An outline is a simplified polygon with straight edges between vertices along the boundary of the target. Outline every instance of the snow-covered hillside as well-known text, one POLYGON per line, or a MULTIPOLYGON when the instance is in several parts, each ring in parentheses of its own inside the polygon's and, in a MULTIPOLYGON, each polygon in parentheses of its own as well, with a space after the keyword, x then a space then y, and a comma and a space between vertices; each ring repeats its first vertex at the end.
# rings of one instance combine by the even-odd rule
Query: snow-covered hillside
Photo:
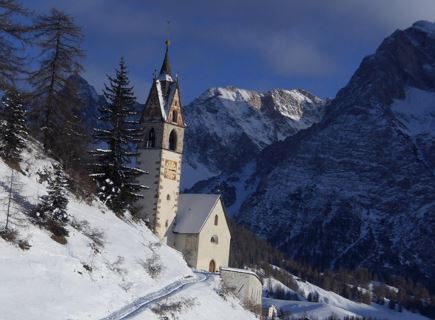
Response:
POLYGON ((420 320, 429 319, 419 314, 413 313, 406 310, 400 311, 390 309, 385 305, 381 305, 374 303, 370 305, 355 302, 347 299, 333 292, 325 290, 317 286, 293 276, 298 288, 296 292, 286 286, 277 280, 272 278, 265 279, 264 284, 264 291, 268 290, 268 286, 274 289, 280 288, 286 292, 290 292, 297 295, 299 300, 280 300, 272 298, 263 297, 263 306, 266 307, 273 305, 279 309, 284 314, 291 317, 285 319, 298 319, 304 316, 308 316, 313 319, 322 320, 334 316, 339 319, 347 316, 373 318, 391 320, 420 320), (311 302, 306 299, 310 294, 318 297, 318 302, 311 302))
MULTIPOLYGON (((50 232, 33 224, 24 212, 31 209, 37 202, 38 197, 46 193, 46 184, 40 181, 39 173, 46 169, 51 171, 54 161, 45 157, 34 143, 23 154, 21 165, 22 173, 15 172, 15 180, 20 181, 21 190, 15 190, 13 195, 14 209, 11 218, 13 228, 18 231, 18 238, 27 241, 30 245, 29 250, 24 250, 0 237, 0 291, 1 319, 27 320, 36 319, 99 319, 107 316, 138 299, 180 280, 193 279, 195 276, 185 263, 180 253, 162 244, 158 240, 143 223, 134 221, 128 216, 121 219, 96 200, 87 203, 70 194, 69 199, 68 211, 71 217, 67 227, 69 234, 65 245, 52 240, 50 232)), ((228 296, 226 300, 217 294, 219 279, 212 275, 208 281, 192 285, 183 295, 175 295, 170 298, 172 302, 182 301, 186 295, 190 298, 180 311, 179 319, 227 319, 234 315, 238 319, 255 319, 254 315, 242 308, 234 298, 228 296), (219 306, 220 313, 214 312, 210 306, 219 306)), ((9 191, 7 182, 12 170, 0 159, 0 189, 1 199, 9 191)), ((162 311, 150 306, 152 311, 145 311, 147 315, 137 314, 138 319, 159 319, 162 311)), ((5 220, 4 202, 0 207, 0 228, 4 227, 5 220)))

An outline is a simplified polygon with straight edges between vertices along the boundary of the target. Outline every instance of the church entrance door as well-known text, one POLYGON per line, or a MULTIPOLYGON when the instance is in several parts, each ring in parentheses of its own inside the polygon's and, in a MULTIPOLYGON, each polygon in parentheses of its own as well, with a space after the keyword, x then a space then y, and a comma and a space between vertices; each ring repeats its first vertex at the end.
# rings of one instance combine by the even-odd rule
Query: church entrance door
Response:
POLYGON ((209 272, 216 272, 216 268, 215 261, 213 260, 211 260, 209 264, 209 272))

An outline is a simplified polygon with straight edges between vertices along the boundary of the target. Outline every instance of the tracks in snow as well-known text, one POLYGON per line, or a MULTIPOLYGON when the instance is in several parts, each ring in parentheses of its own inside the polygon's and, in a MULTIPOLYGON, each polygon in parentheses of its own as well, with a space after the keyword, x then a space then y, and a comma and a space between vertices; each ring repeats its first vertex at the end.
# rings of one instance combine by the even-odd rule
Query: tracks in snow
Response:
POLYGON ((184 278, 180 280, 174 282, 155 292, 150 293, 138 299, 106 317, 105 317, 100 320, 119 320, 128 319, 138 314, 143 310, 147 308, 153 304, 158 302, 179 292, 189 287, 198 283, 203 282, 209 279, 210 275, 204 272, 195 272, 196 277, 184 278))

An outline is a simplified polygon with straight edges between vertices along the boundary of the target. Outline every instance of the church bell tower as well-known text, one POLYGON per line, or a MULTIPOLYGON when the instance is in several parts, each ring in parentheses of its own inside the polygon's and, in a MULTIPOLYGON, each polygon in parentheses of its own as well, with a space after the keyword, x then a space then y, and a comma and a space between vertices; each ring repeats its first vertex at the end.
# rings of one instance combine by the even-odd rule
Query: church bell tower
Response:
POLYGON ((139 179, 140 184, 150 187, 142 192, 143 196, 138 202, 141 217, 161 240, 165 240, 170 245, 175 245, 172 230, 178 206, 178 201, 180 190, 180 182, 184 132, 185 124, 181 106, 180 93, 178 79, 174 79, 170 69, 169 52, 170 41, 166 41, 166 50, 164 60, 159 75, 155 76, 141 117, 141 123, 144 134, 143 138, 139 146, 137 164, 139 168, 150 173, 142 175, 139 179))

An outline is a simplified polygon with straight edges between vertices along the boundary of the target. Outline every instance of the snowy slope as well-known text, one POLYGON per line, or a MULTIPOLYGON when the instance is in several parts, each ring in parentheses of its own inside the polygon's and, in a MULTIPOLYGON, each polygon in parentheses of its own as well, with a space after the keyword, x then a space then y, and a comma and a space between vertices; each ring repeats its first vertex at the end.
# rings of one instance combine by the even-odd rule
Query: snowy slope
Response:
MULTIPOLYGON (((219 276, 212 276, 210 280, 195 286, 191 286, 186 290, 175 295, 161 302, 155 307, 148 310, 131 318, 135 320, 160 320, 157 310, 159 305, 166 305, 170 306, 179 302, 185 303, 178 314, 176 319, 183 320, 209 320, 232 319, 252 319, 247 317, 247 312, 243 309, 233 295, 219 295, 215 293, 221 287, 221 282, 219 276)), ((163 314, 170 317, 170 312, 167 312, 163 314)))
MULTIPOLYGON (((141 222, 134 222, 128 217, 122 220, 116 216, 98 201, 88 204, 70 195, 68 209, 71 219, 76 222, 67 226, 69 233, 67 245, 62 245, 50 238, 49 232, 32 224, 22 212, 36 203, 37 197, 45 193, 45 184, 38 182, 38 170, 46 169, 51 170, 53 161, 44 157, 37 147, 32 145, 23 155, 24 159, 20 166, 25 174, 15 173, 22 186, 20 191, 14 195, 17 210, 13 211, 12 219, 21 239, 25 239, 32 245, 29 250, 24 251, 0 238, 0 291, 1 319, 27 320, 38 319, 98 319, 108 315, 140 297, 153 292, 173 282, 193 275, 179 252, 159 243, 158 239, 141 222), (162 271, 153 278, 146 267, 150 264, 161 267, 162 271), (102 245, 98 244, 100 238, 102 245)), ((202 304, 221 299, 210 287, 194 288, 202 297, 192 309, 201 308, 202 304)), ((0 194, 5 195, 7 188, 5 182, 10 174, 10 168, 0 160, 0 194)), ((239 319, 254 319, 253 315, 238 306, 239 319)), ((233 307, 230 303, 222 302, 222 308, 230 314, 233 307)), ((5 218, 3 208, 1 206, 0 226, 4 226, 5 218)))
MULTIPOLYGON (((389 309, 386 305, 384 306, 374 303, 370 305, 355 302, 345 298, 333 292, 325 290, 317 286, 293 276, 297 284, 300 301, 279 300, 271 298, 263 298, 263 302, 264 306, 276 305, 284 314, 290 314, 292 317, 297 318, 307 315, 319 320, 326 319, 331 316, 342 318, 346 316, 365 317, 371 317, 379 319, 396 320, 423 320, 429 318, 404 310, 401 312, 389 309), (319 302, 310 302, 305 299, 311 293, 317 293, 319 298, 319 302)), ((276 279, 270 278, 274 288, 280 287, 287 291, 294 292, 276 279)), ((266 284, 268 280, 266 280, 264 289, 267 289, 266 284)))
POLYGON ((391 109, 395 115, 404 133, 410 137, 417 149, 421 162, 422 160, 435 175, 435 92, 431 91, 426 91, 412 87, 408 87, 406 90, 406 99, 398 99, 391 105, 391 109))

